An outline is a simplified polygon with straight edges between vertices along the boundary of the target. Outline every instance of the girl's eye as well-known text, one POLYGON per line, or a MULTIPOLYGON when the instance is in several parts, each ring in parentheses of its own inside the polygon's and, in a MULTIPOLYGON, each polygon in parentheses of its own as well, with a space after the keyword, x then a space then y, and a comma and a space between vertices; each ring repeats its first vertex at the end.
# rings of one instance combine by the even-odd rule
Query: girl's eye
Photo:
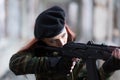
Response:
POLYGON ((50 43, 56 43, 56 40, 50 40, 50 43))

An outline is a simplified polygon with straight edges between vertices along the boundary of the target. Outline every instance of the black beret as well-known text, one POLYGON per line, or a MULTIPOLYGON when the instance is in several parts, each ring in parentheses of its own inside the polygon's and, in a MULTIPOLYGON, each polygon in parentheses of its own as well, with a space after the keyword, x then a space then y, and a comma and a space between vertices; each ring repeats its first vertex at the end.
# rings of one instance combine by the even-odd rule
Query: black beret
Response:
POLYGON ((64 27, 65 21, 65 13, 63 9, 57 6, 53 6, 55 7, 52 7, 42 12, 37 18, 35 23, 35 27, 34 32, 35 38, 40 39, 53 37, 57 35, 61 32, 64 27))

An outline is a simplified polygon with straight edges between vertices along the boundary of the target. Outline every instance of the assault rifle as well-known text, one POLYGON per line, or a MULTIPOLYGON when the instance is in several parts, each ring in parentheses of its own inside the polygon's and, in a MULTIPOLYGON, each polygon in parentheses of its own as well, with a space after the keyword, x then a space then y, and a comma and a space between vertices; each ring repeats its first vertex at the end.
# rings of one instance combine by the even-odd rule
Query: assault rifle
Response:
POLYGON ((58 48, 62 54, 60 54, 58 55, 65 56, 74 57, 81 58, 86 60, 87 59, 100 59, 107 60, 111 55, 112 51, 116 48, 120 48, 120 47, 114 46, 110 46, 103 44, 96 44, 92 42, 94 41, 88 41, 88 43, 87 44, 83 43, 77 43, 71 42, 67 44, 61 48, 58 48))
POLYGON ((62 50, 61 48, 62 52, 63 53, 59 55, 63 56, 67 56, 71 57, 82 58, 84 61, 85 59, 87 71, 88 76, 88 80, 100 80, 100 79, 97 68, 96 64, 96 60, 98 59, 107 60, 110 56, 111 58, 111 55, 112 51, 116 48, 120 48, 120 47, 114 46, 110 46, 102 44, 95 44, 91 41, 90 40, 87 44, 81 43, 69 43, 64 46, 62 50))
POLYGON ((48 47, 49 50, 53 50, 52 49, 57 52, 59 53, 49 54, 48 55, 56 56, 60 55, 58 56, 71 57, 81 58, 85 61, 87 70, 88 78, 88 80, 100 80, 99 74, 97 69, 96 62, 97 59, 107 60, 110 56, 111 58, 111 55, 112 51, 116 48, 120 48, 120 47, 114 46, 110 46, 102 44, 95 44, 91 41, 90 42, 89 40, 87 44, 83 43, 77 43, 71 42, 67 44, 61 48, 48 47))

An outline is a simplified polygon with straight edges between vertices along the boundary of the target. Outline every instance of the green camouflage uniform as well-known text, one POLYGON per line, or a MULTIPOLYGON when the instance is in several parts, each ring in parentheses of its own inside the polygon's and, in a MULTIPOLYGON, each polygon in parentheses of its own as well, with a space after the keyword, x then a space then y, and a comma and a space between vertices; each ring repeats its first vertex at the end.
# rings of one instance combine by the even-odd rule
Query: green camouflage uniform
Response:
MULTIPOLYGON (((12 56, 10 60, 10 69, 17 75, 31 74, 35 74, 36 78, 36 80, 87 80, 86 68, 85 67, 84 63, 82 59, 76 62, 76 64, 72 72, 70 73, 69 73, 72 61, 71 59, 73 58, 63 57, 49 57, 40 55, 38 55, 43 53, 38 51, 43 51, 44 55, 45 54, 44 50, 42 50, 34 48, 30 48, 22 51, 20 51, 12 56)), ((106 75, 102 69, 101 67, 99 71, 100 72, 100 76, 102 79, 100 80, 107 80, 105 76, 106 76, 106 75)), ((33 45, 34 46, 37 44, 33 45)))

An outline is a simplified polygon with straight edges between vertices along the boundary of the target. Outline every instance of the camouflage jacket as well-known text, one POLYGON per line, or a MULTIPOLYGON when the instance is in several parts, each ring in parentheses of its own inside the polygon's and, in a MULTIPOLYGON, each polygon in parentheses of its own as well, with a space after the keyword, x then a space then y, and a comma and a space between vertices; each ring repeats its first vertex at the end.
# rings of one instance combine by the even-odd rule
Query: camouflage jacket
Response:
MULTIPOLYGON (((31 74, 35 74, 36 78, 36 80, 87 80, 87 75, 85 65, 83 60, 81 59, 78 61, 77 61, 73 70, 70 74, 70 71, 69 73, 71 65, 72 61, 71 59, 73 58, 63 57, 58 56, 56 57, 51 57, 40 55, 43 53, 47 53, 47 51, 42 50, 44 49, 40 49, 36 48, 38 49, 31 47, 33 48, 31 48, 21 51, 18 52, 11 57, 9 66, 12 71, 17 75, 31 74)), ((101 79, 102 80, 107 80, 107 79, 109 76, 106 77, 106 75, 102 69, 101 67, 99 70, 99 71, 101 79)), ((34 44, 33 46, 35 46, 34 44)))

